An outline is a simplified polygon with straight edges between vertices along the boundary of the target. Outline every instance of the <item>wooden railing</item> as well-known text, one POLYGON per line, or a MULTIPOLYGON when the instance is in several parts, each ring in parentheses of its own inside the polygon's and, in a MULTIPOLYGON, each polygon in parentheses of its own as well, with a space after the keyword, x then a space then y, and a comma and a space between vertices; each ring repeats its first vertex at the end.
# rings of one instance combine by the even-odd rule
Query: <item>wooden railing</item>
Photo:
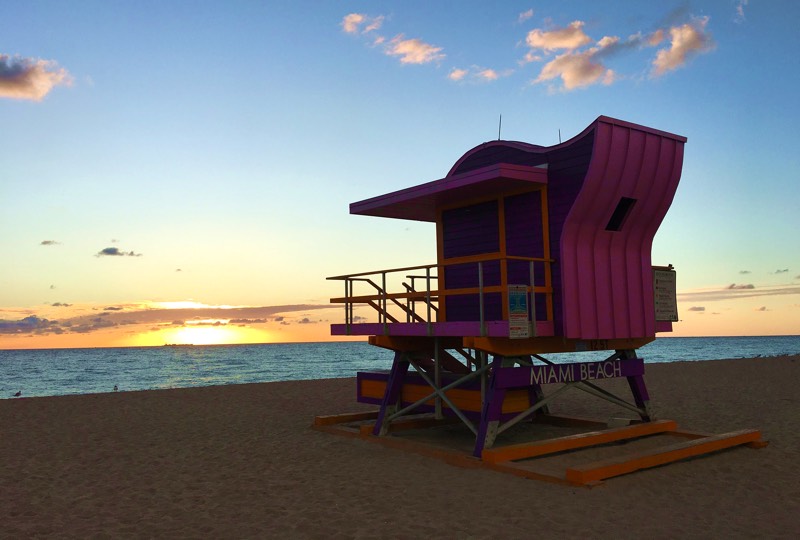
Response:
POLYGON ((479 318, 482 328, 486 321, 485 312, 486 296, 493 293, 501 293, 504 315, 508 313, 508 276, 507 262, 512 261, 523 261, 528 263, 529 275, 526 283, 517 283, 513 285, 526 285, 530 301, 532 320, 536 317, 536 295, 546 295, 546 320, 552 321, 552 286, 550 282, 549 259, 508 256, 504 257, 489 256, 451 259, 445 264, 433 264, 365 272, 329 277, 328 280, 338 280, 344 283, 344 296, 330 299, 331 303, 342 303, 345 308, 345 324, 349 327, 363 321, 355 313, 355 306, 371 306, 377 315, 377 322, 385 325, 398 322, 431 324, 440 321, 442 297, 459 295, 477 295, 479 304, 479 318), (440 289, 438 285, 446 268, 456 265, 463 266, 474 265, 478 287, 451 288, 440 289), (484 274, 487 263, 500 262, 500 285, 485 285, 484 274), (534 263, 544 263, 546 269, 544 279, 545 285, 535 285, 534 263))

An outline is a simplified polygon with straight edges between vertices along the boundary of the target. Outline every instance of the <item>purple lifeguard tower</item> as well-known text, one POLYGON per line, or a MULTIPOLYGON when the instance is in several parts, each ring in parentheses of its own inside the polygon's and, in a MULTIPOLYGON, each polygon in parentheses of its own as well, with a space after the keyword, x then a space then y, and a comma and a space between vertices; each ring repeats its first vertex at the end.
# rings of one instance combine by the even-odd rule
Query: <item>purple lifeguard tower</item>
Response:
POLYGON ((685 137, 602 116, 574 138, 551 147, 501 140, 484 143, 466 152, 444 178, 351 204, 350 213, 436 223, 437 263, 331 277, 344 283, 344 296, 330 300, 345 306, 345 323, 332 325, 332 335, 367 335, 371 344, 395 351, 392 370, 357 373, 357 400, 380 405, 371 433, 383 436, 410 414, 433 413, 433 419, 458 418, 475 434, 474 456, 485 456, 499 434, 520 421, 548 413, 548 405, 566 390, 576 387, 631 410, 646 422, 652 420, 644 378, 644 363, 635 350, 654 340, 657 332, 669 332, 677 318, 673 267, 652 267, 651 257, 652 240, 673 199, 681 174, 685 137), (609 350, 605 361, 555 363, 543 354, 609 350), (595 384, 598 379, 626 377, 632 393, 632 403, 595 384), (541 385, 560 382, 563 386, 545 396, 541 385))

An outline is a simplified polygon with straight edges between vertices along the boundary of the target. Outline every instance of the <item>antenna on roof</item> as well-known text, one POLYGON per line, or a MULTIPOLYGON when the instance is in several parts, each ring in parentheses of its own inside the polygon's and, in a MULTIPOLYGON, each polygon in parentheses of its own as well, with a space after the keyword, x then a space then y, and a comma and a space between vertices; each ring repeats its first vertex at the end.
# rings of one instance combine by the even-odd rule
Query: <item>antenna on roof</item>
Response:
POLYGON ((558 130, 559 142, 560 145, 562 141, 561 140, 561 136, 560 127, 558 130))
POLYGON ((499 118, 498 135, 498 141, 501 140, 501 135, 502 119, 502 115, 501 113, 499 118))

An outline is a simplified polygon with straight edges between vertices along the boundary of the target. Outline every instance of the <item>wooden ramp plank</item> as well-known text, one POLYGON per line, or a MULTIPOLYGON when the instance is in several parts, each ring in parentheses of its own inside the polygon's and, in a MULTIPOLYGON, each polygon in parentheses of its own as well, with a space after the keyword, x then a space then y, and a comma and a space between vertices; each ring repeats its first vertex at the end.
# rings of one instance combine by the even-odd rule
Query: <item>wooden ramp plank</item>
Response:
POLYGON ((535 457, 623 440, 672 431, 677 429, 677 422, 670 420, 660 420, 615 428, 584 433, 530 443, 523 443, 483 450, 481 457, 485 461, 492 463, 517 460, 535 457))
POLYGON ((374 411, 358 412, 344 413, 335 415, 317 416, 314 419, 314 426, 326 426, 350 422, 376 419, 379 411, 374 411))
POLYGON ((567 469, 566 478, 569 482, 577 484, 585 484, 636 471, 641 469, 653 467, 699 455, 713 452, 740 445, 757 442, 762 437, 759 430, 741 430, 703 438, 694 439, 687 442, 671 445, 638 453, 621 456, 567 469))
MULTIPOLYGON (((408 430, 421 429, 446 425, 456 424, 461 421, 457 418, 452 418, 448 417, 441 419, 437 419, 434 417, 423 417, 419 418, 411 418, 394 420, 388 424, 388 433, 408 430)), ((361 435, 372 435, 375 423, 360 425, 360 431, 361 435)))

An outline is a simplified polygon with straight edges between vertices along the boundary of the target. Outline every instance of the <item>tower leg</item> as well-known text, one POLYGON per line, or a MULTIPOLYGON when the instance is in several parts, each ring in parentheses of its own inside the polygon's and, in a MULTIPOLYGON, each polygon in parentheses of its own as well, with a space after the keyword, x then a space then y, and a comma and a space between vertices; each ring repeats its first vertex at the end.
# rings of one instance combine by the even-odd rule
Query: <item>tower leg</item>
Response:
MULTIPOLYGON (((626 377, 629 385, 636 405, 641 411, 640 416, 643 421, 650 421, 654 419, 649 406, 649 396, 644 379, 643 375, 631 376, 626 377)), ((636 358, 636 350, 625 350, 619 351, 621 360, 631 359, 636 358)))
POLYGON ((497 388, 495 383, 497 374, 502 367, 503 357, 498 355, 494 357, 491 368, 491 373, 484 403, 482 409, 481 418, 473 454, 476 457, 481 457, 483 449, 492 446, 496 437, 502 411, 502 407, 506 391, 505 389, 497 388))
POLYGON ((376 423, 373 429, 373 435, 382 436, 388 434, 389 422, 385 422, 385 418, 397 411, 398 404, 401 398, 401 391, 410 364, 406 353, 402 353, 398 351, 395 356, 376 423))

